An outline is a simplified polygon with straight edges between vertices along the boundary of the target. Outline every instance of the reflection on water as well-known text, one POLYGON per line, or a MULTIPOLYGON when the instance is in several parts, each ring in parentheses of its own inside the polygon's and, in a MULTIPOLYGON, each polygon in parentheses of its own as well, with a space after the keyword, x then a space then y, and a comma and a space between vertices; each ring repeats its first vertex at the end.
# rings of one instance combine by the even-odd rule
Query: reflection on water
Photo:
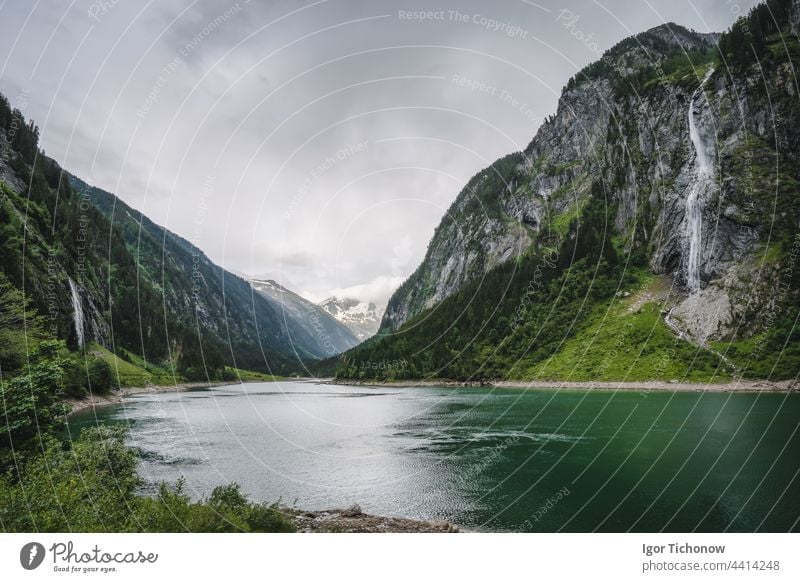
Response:
POLYGON ((120 405, 74 416, 72 430, 95 422, 128 423, 130 445, 141 451, 141 474, 151 492, 154 483, 185 477, 188 491, 196 497, 207 496, 215 485, 235 480, 255 499, 318 509, 359 504, 365 511, 377 514, 448 520, 463 526, 487 530, 562 531, 689 531, 797 530, 800 513, 800 434, 800 395, 760 394, 555 391, 478 388, 374 388, 284 382, 230 386, 199 391, 138 395, 120 405))

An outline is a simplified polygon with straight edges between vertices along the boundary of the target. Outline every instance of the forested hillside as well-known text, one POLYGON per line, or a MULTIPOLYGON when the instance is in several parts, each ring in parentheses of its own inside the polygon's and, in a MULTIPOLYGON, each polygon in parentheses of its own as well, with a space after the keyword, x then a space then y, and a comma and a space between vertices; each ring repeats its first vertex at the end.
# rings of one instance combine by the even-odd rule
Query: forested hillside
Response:
POLYGON ((64 171, 38 148, 39 129, 2 97, 0 101, 0 192, 0 274, 6 287, 18 290, 45 319, 18 345, 5 347, 0 365, 4 376, 17 373, 40 338, 64 340, 71 351, 87 348, 85 354, 119 364, 114 355, 164 381, 185 379, 200 380, 236 379, 235 368, 246 368, 274 374, 286 374, 304 369, 304 361, 330 355, 322 340, 251 289, 248 282, 214 264, 194 245, 156 224, 109 193, 90 186, 64 171))
POLYGON ((731 377, 794 378, 800 371, 800 335, 796 326, 800 303, 800 237, 800 111, 796 73, 800 52, 797 34, 800 8, 791 0, 771 0, 759 6, 722 35, 697 33, 670 23, 622 41, 566 83, 555 114, 546 120, 526 150, 505 156, 470 180, 437 228, 423 263, 390 300, 379 336, 347 353, 336 370, 340 378, 401 378, 613 380, 724 380, 731 377), (403 361, 402 367, 381 363, 403 361))

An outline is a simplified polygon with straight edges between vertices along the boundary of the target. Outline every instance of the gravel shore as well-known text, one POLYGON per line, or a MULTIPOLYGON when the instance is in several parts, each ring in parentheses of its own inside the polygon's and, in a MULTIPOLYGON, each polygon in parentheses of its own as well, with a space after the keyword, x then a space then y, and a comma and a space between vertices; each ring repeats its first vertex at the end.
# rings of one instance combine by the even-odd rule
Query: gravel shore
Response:
POLYGON ((387 382, 330 380, 334 384, 381 387, 491 387, 529 389, 614 391, 618 390, 643 391, 700 391, 723 392, 791 392, 800 390, 800 383, 793 380, 780 381, 758 380, 737 380, 724 383, 697 383, 673 381, 608 382, 604 381, 533 381, 514 380, 475 382, 468 382, 448 380, 386 381, 387 382))
POLYGON ((289 515, 300 533, 460 533, 459 528, 447 522, 406 519, 407 518, 383 517, 366 514, 357 505, 347 509, 337 509, 321 511, 304 511, 289 509, 281 510, 289 515))

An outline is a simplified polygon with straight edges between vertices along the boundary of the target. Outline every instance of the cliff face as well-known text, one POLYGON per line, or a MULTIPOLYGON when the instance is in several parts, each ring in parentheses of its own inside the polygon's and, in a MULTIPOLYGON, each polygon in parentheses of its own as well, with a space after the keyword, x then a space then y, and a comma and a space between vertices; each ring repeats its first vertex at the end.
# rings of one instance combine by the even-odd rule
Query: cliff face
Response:
POLYGON ((575 77, 564 89, 555 115, 546 121, 525 151, 505 157, 470 180, 436 230, 423 263, 390 300, 381 328, 385 332, 396 330, 414 316, 435 305, 504 262, 568 236, 568 229, 592 196, 600 195, 614 211, 614 240, 628 257, 643 257, 652 272, 670 276, 685 294, 673 312, 673 322, 701 341, 741 336, 741 315, 754 316, 771 300, 769 289, 775 285, 775 274, 763 260, 765 248, 797 225, 797 212, 789 193, 795 186, 800 127, 797 104, 798 92, 791 61, 798 39, 777 39, 769 45, 770 65, 727 68, 716 46, 719 36, 693 33, 677 25, 665 25, 623 41, 575 77), (690 136, 690 108, 695 132, 690 136))

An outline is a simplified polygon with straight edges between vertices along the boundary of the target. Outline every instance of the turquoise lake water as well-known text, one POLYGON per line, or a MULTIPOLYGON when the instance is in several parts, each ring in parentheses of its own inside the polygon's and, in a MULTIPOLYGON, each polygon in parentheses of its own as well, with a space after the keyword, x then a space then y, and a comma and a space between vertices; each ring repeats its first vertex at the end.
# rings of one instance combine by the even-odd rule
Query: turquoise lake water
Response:
POLYGON ((186 478, 187 490, 195 497, 207 496, 214 486, 235 480, 254 499, 315 510, 359 504, 366 513, 447 520, 467 528, 491 531, 782 531, 800 530, 800 395, 613 391, 571 391, 476 388, 375 388, 293 382, 236 385, 196 391, 147 394, 129 398, 123 404, 77 414, 71 420, 72 435, 91 423, 126 423, 130 428, 129 443, 140 451, 145 492, 153 491, 156 483, 186 478))

